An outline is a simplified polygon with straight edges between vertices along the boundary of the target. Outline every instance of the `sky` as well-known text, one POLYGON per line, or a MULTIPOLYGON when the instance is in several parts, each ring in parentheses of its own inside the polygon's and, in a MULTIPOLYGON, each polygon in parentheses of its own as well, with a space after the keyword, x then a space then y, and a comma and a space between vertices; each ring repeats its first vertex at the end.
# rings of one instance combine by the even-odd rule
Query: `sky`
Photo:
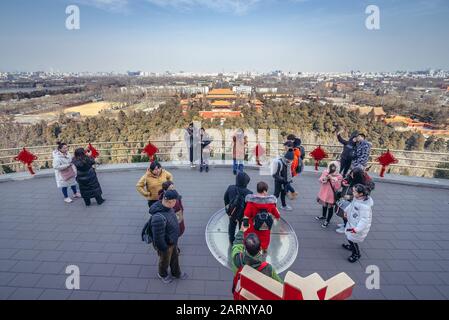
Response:
POLYGON ((183 0, 1 0, 0 5, 0 71, 124 72, 128 71, 171 72, 266 72, 277 70, 288 72, 324 72, 421 70, 430 68, 449 70, 449 0, 183 0), (80 10, 80 30, 66 29, 66 7, 76 4, 80 10), (380 11, 380 30, 369 30, 364 24, 369 15, 365 11, 368 5, 377 5, 380 11))

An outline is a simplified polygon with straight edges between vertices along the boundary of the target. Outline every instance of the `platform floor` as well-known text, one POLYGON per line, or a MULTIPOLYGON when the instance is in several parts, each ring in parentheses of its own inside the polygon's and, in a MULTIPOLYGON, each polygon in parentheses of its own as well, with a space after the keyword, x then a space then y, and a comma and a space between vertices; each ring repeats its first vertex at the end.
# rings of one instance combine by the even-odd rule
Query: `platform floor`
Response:
MULTIPOLYGON (((206 225, 211 215, 223 206, 223 194, 228 184, 234 183, 232 171, 224 169, 214 169, 208 174, 186 169, 172 170, 178 189, 183 196, 187 229, 180 242, 182 251, 181 266, 191 277, 186 281, 176 281, 169 285, 162 284, 156 277, 157 256, 139 240, 139 234, 147 216, 147 203, 135 191, 135 184, 144 171, 137 171, 100 173, 99 177, 107 202, 101 207, 94 205, 87 209, 80 199, 70 205, 64 203, 52 177, 0 183, 0 299, 231 299, 232 274, 215 260, 207 248, 204 233, 206 225), (81 291, 65 290, 65 268, 69 265, 79 265, 81 272, 81 291)), ((337 217, 328 230, 323 230, 313 217, 322 211, 315 201, 318 188, 317 175, 308 173, 295 182, 301 197, 292 205, 296 210, 283 214, 297 233, 300 247, 298 257, 290 270, 304 276, 317 272, 326 279, 340 272, 347 272, 357 282, 352 299, 449 299, 449 191, 429 188, 382 183, 378 183, 373 196, 375 203, 372 230, 362 247, 363 259, 352 265, 345 260, 349 254, 340 247, 345 237, 334 232, 337 217), (379 266, 381 277, 380 290, 365 289, 366 269, 369 265, 379 266)), ((252 181, 249 187, 253 189, 258 181, 267 179, 272 187, 272 179, 258 176, 258 171, 249 171, 252 181)))

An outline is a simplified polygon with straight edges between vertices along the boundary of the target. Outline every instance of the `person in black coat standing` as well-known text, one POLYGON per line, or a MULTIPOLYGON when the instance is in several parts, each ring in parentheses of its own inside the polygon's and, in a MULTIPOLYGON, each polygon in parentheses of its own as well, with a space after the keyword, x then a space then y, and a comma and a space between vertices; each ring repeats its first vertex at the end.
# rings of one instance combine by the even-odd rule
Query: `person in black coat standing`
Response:
POLYGON ((178 238, 179 240, 180 230, 178 220, 173 208, 174 208, 179 197, 179 194, 174 190, 167 190, 164 194, 163 199, 157 202, 152 205, 149 212, 152 217, 151 224, 154 246, 158 253, 159 257, 158 277, 166 284, 173 282, 173 277, 179 279, 184 280, 188 277, 186 273, 182 273, 179 265, 178 238), (167 272, 170 266, 171 275, 167 272))
POLYGON ((238 195, 241 200, 238 202, 244 201, 241 203, 239 203, 241 206, 236 213, 229 217, 230 219, 228 231, 229 236, 229 240, 232 246, 233 242, 234 243, 236 231, 237 223, 240 229, 243 221, 244 211, 246 203, 245 200, 246 196, 254 193, 246 187, 250 182, 250 178, 247 173, 239 171, 236 176, 236 185, 230 185, 224 195, 224 201, 227 213, 230 214, 228 209, 232 201, 233 204, 238 195))
POLYGON ((95 163, 94 159, 90 157, 90 152, 89 150, 86 156, 86 152, 83 148, 79 148, 75 150, 74 160, 73 158, 72 162, 75 166, 77 170, 77 177, 76 179, 79 185, 81 195, 85 202, 86 206, 90 206, 92 197, 96 199, 98 205, 102 205, 105 201, 102 197, 102 190, 95 171, 93 167, 95 163))
POLYGON ((342 174, 344 178, 350 169, 353 159, 354 161, 355 154, 356 142, 356 138, 359 134, 357 131, 353 132, 350 137, 349 140, 346 140, 341 136, 342 132, 341 130, 339 133, 338 131, 337 137, 339 141, 343 146, 343 150, 341 155, 340 158, 341 165, 340 166, 340 174, 342 174))

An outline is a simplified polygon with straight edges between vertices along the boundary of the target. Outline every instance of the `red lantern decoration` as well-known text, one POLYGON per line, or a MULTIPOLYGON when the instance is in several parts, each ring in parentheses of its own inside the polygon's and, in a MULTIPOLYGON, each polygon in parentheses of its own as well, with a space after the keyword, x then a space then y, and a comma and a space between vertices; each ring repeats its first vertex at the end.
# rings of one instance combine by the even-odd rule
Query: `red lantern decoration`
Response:
POLYGON ((261 162, 260 161, 260 157, 265 155, 266 152, 264 148, 259 144, 258 143, 253 152, 256 158, 256 162, 258 166, 262 166, 261 162))
POLYGON ((317 148, 310 153, 310 155, 315 161, 315 171, 318 171, 318 168, 319 162, 328 157, 328 156, 324 149, 321 148, 321 146, 318 146, 317 148))
POLYGON ((382 166, 382 168, 379 176, 383 178, 387 167, 391 164, 393 164, 398 163, 398 159, 396 159, 392 153, 388 150, 384 153, 375 160, 382 166))
POLYGON ((92 159, 93 158, 94 159, 98 158, 100 154, 92 145, 92 144, 89 143, 88 147, 87 148, 88 151, 90 151, 92 159))
POLYGON ((143 149, 143 153, 145 153, 149 158, 151 163, 155 161, 155 156, 159 151, 159 149, 154 145, 150 143, 143 149))
POLYGON ((20 153, 19 153, 17 157, 13 158, 16 160, 14 161, 19 161, 26 165, 28 170, 29 171, 31 175, 35 175, 32 165, 33 162, 39 158, 24 148, 23 149, 20 153))

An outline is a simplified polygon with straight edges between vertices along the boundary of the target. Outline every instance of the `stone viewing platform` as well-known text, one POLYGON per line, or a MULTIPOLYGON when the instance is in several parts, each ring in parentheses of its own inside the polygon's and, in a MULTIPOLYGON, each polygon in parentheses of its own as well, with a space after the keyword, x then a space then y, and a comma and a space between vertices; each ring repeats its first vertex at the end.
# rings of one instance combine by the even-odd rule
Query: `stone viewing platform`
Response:
MULTIPOLYGON (((157 277, 157 258, 154 250, 140 241, 140 232, 148 217, 147 202, 135 191, 135 184, 144 173, 148 164, 99 166, 98 171, 106 202, 103 206, 85 207, 81 199, 69 205, 64 203, 54 181, 53 170, 42 170, 32 179, 27 172, 0 176, 0 299, 231 299, 232 275, 230 270, 220 264, 210 252, 205 239, 206 226, 213 214, 223 208, 223 195, 228 185, 234 183, 233 171, 226 164, 213 166, 208 174, 182 167, 166 168, 173 173, 178 191, 182 194, 185 208, 186 232, 180 240, 181 255, 180 262, 182 269, 189 274, 190 279, 165 285, 157 277), (81 289, 76 291, 67 290, 65 269, 69 265, 78 265, 81 272, 81 289)), ((356 283, 351 299, 449 299, 449 181, 386 175, 385 179, 375 178, 377 188, 373 193, 374 204, 372 229, 362 247, 362 259, 354 264, 347 263, 348 252, 340 248, 345 238, 334 231, 339 218, 335 217, 326 231, 313 218, 322 212, 316 201, 318 173, 309 169, 293 183, 300 197, 291 204, 295 211, 281 213, 283 218, 291 225, 298 239, 298 255, 289 270, 301 276, 307 276, 316 272, 326 280, 341 272, 347 273, 356 283), (368 290, 365 286, 367 265, 380 267, 380 290, 368 290)), ((273 182, 270 176, 260 176, 258 171, 250 168, 246 171, 251 177, 250 189, 254 190, 257 182, 263 180, 268 182, 273 193, 273 182)))

